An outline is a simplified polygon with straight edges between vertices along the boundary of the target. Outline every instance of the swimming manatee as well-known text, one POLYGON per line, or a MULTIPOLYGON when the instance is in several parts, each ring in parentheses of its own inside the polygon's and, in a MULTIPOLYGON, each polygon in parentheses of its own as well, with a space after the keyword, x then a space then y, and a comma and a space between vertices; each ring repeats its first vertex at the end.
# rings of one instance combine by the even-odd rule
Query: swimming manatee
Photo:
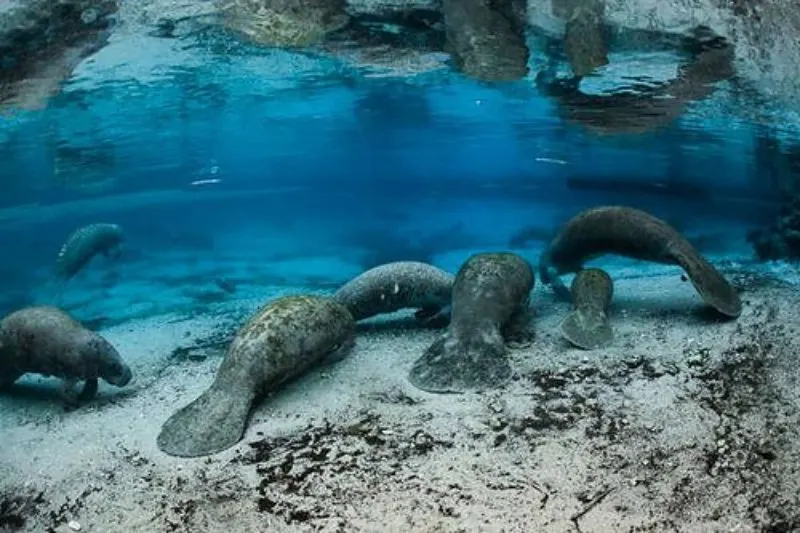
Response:
POLYGON ((454 276, 430 264, 411 261, 402 261, 389 263, 371 268, 340 287, 333 296, 334 301, 346 306, 356 321, 362 320, 379 314, 390 313, 406 308, 417 308, 416 317, 420 322, 429 322, 448 315, 454 276))
POLYGON ((11 313, 0 321, 0 387, 8 387, 24 374, 33 373, 57 377, 65 380, 60 393, 65 402, 73 404, 92 399, 97 391, 99 377, 114 386, 123 387, 132 379, 132 373, 112 344, 100 335, 84 327, 62 310, 47 306, 25 308, 11 313), (81 392, 76 391, 76 383, 83 379, 85 383, 81 392))
POLYGON ((172 456, 191 457, 208 455, 223 451, 239 442, 244 434, 251 409, 256 401, 328 357, 339 358, 339 352, 348 350, 353 345, 354 319, 346 308, 330 299, 313 296, 290 296, 274 300, 257 311, 237 333, 230 345, 211 386, 195 400, 172 415, 164 424, 157 439, 157 445, 164 452, 172 456))
POLYGON ((608 313, 613 294, 613 281, 605 271, 595 268, 589 268, 579 271, 573 280, 571 287, 571 291, 574 308, 559 325, 563 337, 576 347, 588 350, 606 346, 613 341, 614 335, 610 322, 608 313))
POLYGON ((91 260, 98 254, 113 258, 119 256, 120 246, 124 239, 124 234, 120 225, 107 223, 95 223, 80 228, 71 233, 60 249, 55 264, 56 287, 53 300, 58 301, 64 288, 75 275, 88 265, 91 260))
POLYGON ((691 282, 706 304, 727 317, 736 318, 741 314, 742 307, 738 293, 716 268, 705 259, 686 238, 664 221, 642 210, 623 206, 602 206, 583 211, 569 220, 551 242, 540 258, 539 269, 542 280, 551 286, 558 296, 567 301, 572 295, 557 276, 581 270, 585 262, 602 255, 612 254, 664 264, 681 266, 691 282))
POLYGON ((408 380, 417 388, 430 392, 461 392, 499 387, 511 377, 511 370, 507 353, 507 344, 523 346, 530 342, 532 335, 529 325, 529 294, 534 284, 534 273, 528 262, 518 255, 510 253, 482 253, 471 256, 458 271, 453 285, 450 323, 445 333, 431 345, 413 365, 408 380))

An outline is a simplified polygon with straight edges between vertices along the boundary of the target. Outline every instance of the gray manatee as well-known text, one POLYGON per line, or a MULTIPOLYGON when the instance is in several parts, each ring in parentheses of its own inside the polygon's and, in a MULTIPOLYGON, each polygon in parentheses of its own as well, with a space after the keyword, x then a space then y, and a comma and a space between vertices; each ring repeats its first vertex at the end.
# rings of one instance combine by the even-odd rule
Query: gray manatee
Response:
POLYGON ((237 333, 231 344, 211 386, 195 400, 172 415, 164 424, 157 439, 157 445, 164 452, 172 456, 193 457, 213 454, 231 447, 241 440, 246 428, 250 412, 256 401, 328 357, 336 359, 341 357, 340 352, 352 348, 355 325, 354 319, 346 308, 330 299, 313 296, 290 296, 274 300, 257 311, 237 333))
POLYGON ((58 377, 66 380, 60 394, 69 404, 92 399, 97 391, 99 377, 118 387, 126 386, 132 377, 132 373, 115 348, 102 336, 87 329, 63 311, 54 307, 43 306, 25 308, 7 315, 0 323, 0 387, 8 387, 26 372, 58 377), (74 389, 79 380, 86 381, 80 394, 74 389))
POLYGON ((79 228, 71 233, 59 250, 54 269, 55 277, 55 290, 53 296, 53 302, 58 302, 64 289, 72 278, 79 272, 85 268, 96 255, 101 254, 107 257, 115 257, 119 254, 121 244, 124 240, 124 234, 120 225, 107 223, 96 223, 79 228))
POLYGON ((565 300, 571 299, 570 292, 557 277, 563 274, 580 271, 586 261, 607 254, 612 254, 659 263, 680 266, 706 304, 727 317, 736 318, 741 314, 742 307, 738 293, 714 266, 706 260, 688 240, 664 221, 642 210, 623 206, 602 206, 582 211, 567 222, 543 253, 539 264, 540 276, 545 283, 550 284, 556 294, 565 300))
POLYGON ((588 268, 579 271, 573 280, 571 290, 574 308, 564 319, 560 325, 560 330, 563 337, 576 347, 588 350, 606 346, 613 341, 614 335, 609 318, 609 309, 613 294, 613 281, 605 271, 595 268, 588 268))
POLYGON ((512 253, 483 253, 471 256, 458 271, 453 287, 450 323, 445 333, 431 345, 413 365, 408 380, 417 388, 430 392, 461 392, 499 387, 512 376, 505 343, 523 345, 530 343, 532 335, 529 325, 529 295, 535 281, 532 267, 524 258, 512 253))
POLYGON ((346 306, 356 321, 362 320, 379 314, 390 313, 406 308, 417 308, 416 318, 423 323, 448 314, 454 276, 432 265, 420 262, 407 261, 389 263, 371 268, 340 287, 333 296, 334 301, 346 306))

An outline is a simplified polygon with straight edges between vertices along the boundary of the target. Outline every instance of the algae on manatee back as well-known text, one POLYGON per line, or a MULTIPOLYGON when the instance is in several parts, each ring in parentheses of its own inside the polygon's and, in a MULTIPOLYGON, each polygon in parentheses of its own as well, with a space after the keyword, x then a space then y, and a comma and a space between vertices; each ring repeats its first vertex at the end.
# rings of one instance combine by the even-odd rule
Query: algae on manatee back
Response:
POLYGON ((289 296, 272 301, 255 313, 234 337, 210 387, 195 400, 175 413, 165 422, 157 439, 158 447, 168 455, 191 457, 213 454, 234 446, 243 436, 252 406, 261 397, 301 374, 327 357, 337 357, 352 346, 355 323, 352 316, 346 308, 330 299, 313 296, 289 296))

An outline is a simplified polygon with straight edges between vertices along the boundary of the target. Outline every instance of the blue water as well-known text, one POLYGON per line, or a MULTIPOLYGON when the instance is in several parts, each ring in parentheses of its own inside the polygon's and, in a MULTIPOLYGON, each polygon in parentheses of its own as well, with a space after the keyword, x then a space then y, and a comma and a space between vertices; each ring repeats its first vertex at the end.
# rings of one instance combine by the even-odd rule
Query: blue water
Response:
MULTIPOLYGON (((15 251, 4 260, 0 309, 3 313, 35 300, 62 242, 73 229, 99 220, 122 224, 130 241, 119 265, 103 265, 100 259, 70 285, 69 297, 80 303, 102 297, 93 291, 91 279, 111 276, 102 291, 119 291, 132 284, 168 282, 189 291, 218 277, 234 277, 246 284, 257 274, 284 285, 332 287, 375 264, 402 259, 428 261, 453 271, 471 252, 514 248, 514 235, 529 228, 537 238, 515 246, 534 263, 544 241, 570 216, 592 205, 623 204, 642 208, 667 220, 696 241, 703 253, 753 260, 746 232, 773 221, 778 208, 778 193, 754 157, 759 129, 725 122, 715 115, 715 100, 699 102, 673 124, 639 135, 600 135, 559 119, 555 106, 528 81, 494 85, 473 81, 451 70, 409 77, 374 78, 352 69, 346 73, 276 75, 263 81, 271 89, 260 89, 247 63, 292 62, 291 52, 277 52, 174 69, 145 82, 113 80, 85 89, 86 80, 76 75, 44 110, 22 113, 3 124, 0 206, 9 213, 0 229, 1 248, 15 251), (624 187, 571 191, 567 183, 576 177, 601 185, 609 180, 651 184, 683 183, 680 193, 643 192, 624 187), (32 204, 39 206, 22 214, 13 207, 32 204)), ((318 59, 318 71, 329 69, 330 60, 318 59)), ((73 311, 82 316, 82 304, 74 303, 73 311)), ((168 298, 155 307, 170 308, 168 298)))

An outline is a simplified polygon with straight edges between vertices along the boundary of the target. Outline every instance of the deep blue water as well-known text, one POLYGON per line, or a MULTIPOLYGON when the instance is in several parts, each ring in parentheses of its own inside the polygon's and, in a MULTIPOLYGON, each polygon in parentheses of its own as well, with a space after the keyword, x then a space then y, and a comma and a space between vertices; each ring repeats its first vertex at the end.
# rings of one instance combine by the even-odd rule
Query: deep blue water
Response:
MULTIPOLYGON (((557 107, 528 80, 493 85, 470 80, 452 70, 407 77, 371 77, 355 68, 331 67, 332 60, 287 52, 243 54, 224 58, 203 49, 200 64, 162 70, 147 80, 123 79, 92 81, 91 58, 44 110, 21 112, 5 120, 0 143, 3 221, 0 225, 0 245, 7 253, 2 265, 0 312, 37 300, 62 242, 73 229, 98 220, 123 224, 129 240, 121 267, 96 262, 85 276, 112 276, 105 287, 164 275, 149 274, 157 265, 191 269, 191 261, 240 261, 265 272, 278 263, 307 261, 307 271, 295 265, 269 279, 292 286, 334 286, 363 269, 387 261, 405 259, 432 261, 453 270, 473 251, 514 248, 535 261, 543 243, 563 221, 584 208, 605 203, 637 206, 664 218, 692 238, 703 252, 750 261, 755 255, 744 237, 750 228, 768 225, 778 213, 780 196, 774 184, 793 171, 759 155, 761 129, 725 115, 726 84, 721 84, 716 99, 695 103, 675 122, 642 134, 603 135, 559 118, 557 107), (251 65, 290 61, 302 56, 305 71, 284 68, 260 81, 251 65), (23 215, 14 207, 38 205, 23 215), (519 242, 520 231, 534 237, 519 242)), ((69 289, 76 302, 98 297, 80 276, 69 289)), ((211 274, 197 268, 193 278, 173 283, 203 284, 211 274)), ((223 266, 214 276, 242 276, 223 266)))

